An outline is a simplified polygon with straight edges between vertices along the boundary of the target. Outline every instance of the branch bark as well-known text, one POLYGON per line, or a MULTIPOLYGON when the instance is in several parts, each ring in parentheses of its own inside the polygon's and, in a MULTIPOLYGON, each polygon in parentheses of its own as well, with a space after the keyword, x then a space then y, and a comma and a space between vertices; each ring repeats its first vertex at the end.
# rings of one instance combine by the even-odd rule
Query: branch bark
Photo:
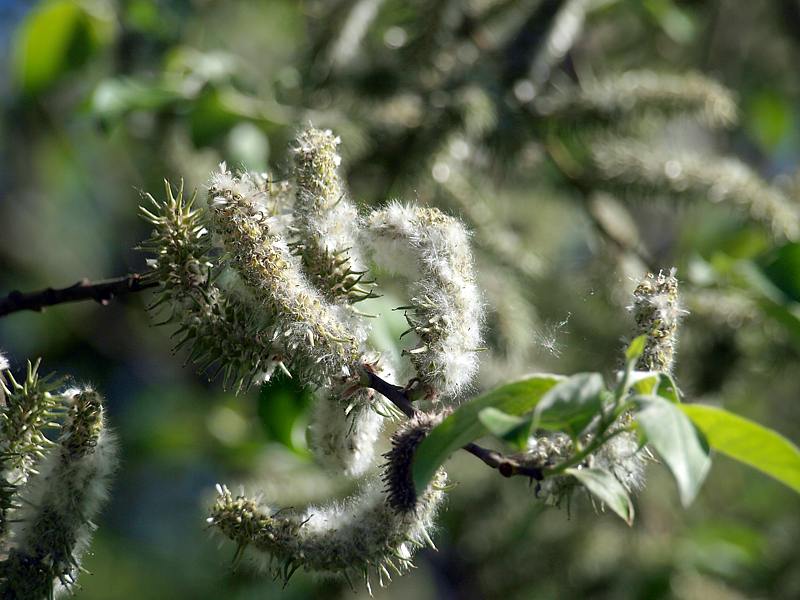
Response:
MULTIPOLYGON (((538 481, 543 480, 543 473, 541 469, 523 465, 516 459, 474 443, 469 443, 460 448, 480 459, 487 466, 497 470, 503 477, 522 476, 538 481)), ((390 401, 407 416, 411 418, 419 412, 409 397, 408 389, 387 382, 370 370, 365 369, 366 377, 366 386, 380 393, 390 401)))
POLYGON ((101 281, 93 282, 85 278, 68 287, 60 288, 49 287, 42 290, 24 293, 16 290, 11 292, 5 297, 0 300, 0 318, 23 310, 40 311, 47 307, 65 303, 93 300, 103 305, 107 305, 113 298, 123 295, 137 292, 158 286, 158 282, 145 279, 141 274, 134 273, 124 276, 101 281))

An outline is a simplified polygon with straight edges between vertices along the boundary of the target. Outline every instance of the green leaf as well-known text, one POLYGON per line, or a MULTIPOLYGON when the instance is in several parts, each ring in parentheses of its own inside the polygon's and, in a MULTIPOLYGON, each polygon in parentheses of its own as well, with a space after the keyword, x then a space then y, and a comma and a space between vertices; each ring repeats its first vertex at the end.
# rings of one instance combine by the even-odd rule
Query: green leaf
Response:
POLYGON ((417 449, 413 467, 413 479, 416 490, 424 490, 439 467, 456 449, 490 432, 479 419, 478 415, 486 408, 493 407, 510 415, 520 416, 532 410, 548 390, 565 379, 563 376, 550 374, 536 374, 494 389, 459 407, 431 432, 417 449))
POLYGON ((533 417, 533 429, 541 428, 545 429, 563 431, 576 435, 580 433, 583 429, 600 410, 602 399, 601 395, 605 390, 603 379, 599 373, 580 373, 573 376, 550 389, 537 405, 533 417))
POLYGON ((94 13, 90 13, 74 0, 56 0, 42 3, 27 16, 17 33, 14 46, 14 74, 19 88, 26 94, 37 94, 50 86, 65 73, 84 64, 101 42, 108 38, 113 24, 98 18, 94 13))
POLYGON ((702 435, 684 413, 680 410, 682 406, 668 401, 658 396, 638 396, 633 399, 641 406, 635 418, 648 437, 648 442, 653 446, 668 466, 676 479, 682 504, 687 507, 694 499, 707 474, 711 464, 708 447, 702 435))
POLYGON ((774 431, 720 408, 697 404, 679 407, 705 435, 711 448, 734 459, 751 466, 774 478, 800 493, 800 449, 791 441, 774 431))
POLYGON ((630 376, 631 389, 638 395, 656 395, 676 404, 680 402, 680 397, 677 385, 671 375, 662 372, 650 371, 633 371, 630 376))
POLYGON ((635 338, 629 345, 625 352, 625 357, 627 362, 635 362, 641 357, 645 349, 647 341, 647 335, 643 334, 635 338))
POLYGON ((531 428, 531 420, 506 413, 493 407, 489 407, 482 410, 478 415, 479 420, 486 428, 490 432, 497 437, 510 443, 520 450, 525 449, 531 428))
POLYGON ((629 525, 633 524, 634 514, 633 503, 624 487, 611 473, 603 469, 595 468, 570 468, 565 470, 566 473, 575 477, 599 500, 611 509, 629 525))

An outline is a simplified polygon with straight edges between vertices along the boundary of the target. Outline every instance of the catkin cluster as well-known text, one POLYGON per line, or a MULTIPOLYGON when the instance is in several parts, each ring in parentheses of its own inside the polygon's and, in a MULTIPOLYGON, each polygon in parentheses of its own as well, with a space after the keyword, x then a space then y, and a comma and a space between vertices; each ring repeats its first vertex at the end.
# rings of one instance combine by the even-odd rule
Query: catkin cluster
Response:
MULTIPOLYGON (((469 235, 461 222, 434 209, 393 203, 362 216, 349 198, 340 173, 339 138, 330 132, 311 128, 301 132, 292 146, 293 162, 291 184, 278 185, 269 178, 251 173, 233 174, 224 164, 211 176, 205 209, 169 188, 164 202, 148 197, 155 208, 141 211, 155 229, 143 248, 150 253, 151 277, 160 283, 155 307, 177 326, 178 346, 189 345, 189 358, 205 370, 224 374, 225 382, 239 390, 268 379, 276 368, 313 386, 316 396, 309 428, 309 444, 321 463, 336 472, 355 478, 374 466, 374 451, 383 423, 393 410, 364 384, 370 372, 392 381, 396 366, 369 345, 370 324, 356 304, 375 295, 376 284, 369 275, 369 259, 387 271, 401 273, 409 283, 407 314, 411 344, 404 352, 415 372, 417 396, 437 401, 455 397, 468 386, 477 369, 484 310, 474 277, 469 235)), ((398 431, 384 471, 385 490, 374 476, 348 502, 275 514, 251 499, 234 497, 222 486, 209 522, 243 548, 248 547, 281 562, 277 573, 287 579, 296 568, 363 577, 369 583, 371 570, 383 584, 391 569, 400 572, 409 566, 413 549, 429 541, 433 518, 443 496, 444 472, 425 490, 414 490, 409 476, 414 449, 441 416, 419 416, 398 431)))
MULTIPOLYGON (((95 526, 93 521, 106 497, 108 480, 115 466, 115 449, 113 437, 106 428, 102 401, 98 393, 89 388, 56 392, 60 384, 51 377, 39 377, 37 364, 29 363, 25 381, 18 382, 8 370, 0 375, 0 394, 6 401, 0 408, 0 427, 2 434, 0 452, 0 483, 2 487, 0 524, 0 597, 39 600, 61 595, 74 587, 79 573, 81 557, 87 549, 95 526), (43 435, 46 428, 58 428, 59 434, 55 443, 43 435), (63 414, 63 423, 57 423, 63 414)), ((4 369, 8 366, 3 358, 0 366, 4 369)))

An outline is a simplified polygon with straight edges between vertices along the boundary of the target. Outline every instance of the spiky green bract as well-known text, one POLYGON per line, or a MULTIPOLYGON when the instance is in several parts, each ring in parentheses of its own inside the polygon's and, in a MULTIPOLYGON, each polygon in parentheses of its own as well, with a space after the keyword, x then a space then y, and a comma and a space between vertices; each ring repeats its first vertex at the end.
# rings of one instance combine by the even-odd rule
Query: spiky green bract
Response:
POLYGON ((623 198, 634 191, 646 196, 665 195, 681 198, 696 198, 717 203, 728 203, 745 211, 751 219, 763 225, 777 238, 794 240, 800 236, 800 209, 788 200, 780 190, 767 184, 746 165, 734 159, 714 158, 689 152, 671 153, 655 149, 645 143, 631 139, 606 139, 596 139, 590 146, 593 163, 599 183, 620 191, 623 198))
POLYGON ((728 89, 698 73, 676 74, 662 74, 650 71, 629 71, 619 75, 614 75, 586 82, 580 88, 562 89, 556 94, 540 98, 536 104, 538 110, 549 117, 571 119, 600 119, 615 122, 622 118, 658 115, 667 116, 690 116, 712 127, 721 127, 733 124, 737 117, 736 104, 728 89))
POLYGON ((442 422, 447 413, 431 414, 420 412, 400 426, 391 439, 392 447, 390 451, 384 454, 386 461, 383 470, 383 480, 386 487, 387 498, 389 503, 396 511, 404 513, 416 510, 418 501, 418 495, 413 482, 412 467, 415 452, 420 443, 424 440, 433 428, 442 422))
POLYGON ((213 232, 217 235, 229 257, 230 263, 248 289, 253 306, 274 316, 273 339, 279 341, 293 370, 300 368, 303 380, 323 386, 329 386, 334 378, 351 378, 360 359, 359 341, 341 317, 341 309, 332 305, 311 285, 303 274, 297 257, 293 256, 281 232, 281 222, 265 210, 257 195, 251 193, 246 179, 234 178, 223 166, 212 179, 208 200, 213 232))
POLYGON ((371 287, 366 277, 367 268, 359 253, 358 242, 359 216, 355 207, 349 200, 338 171, 342 159, 336 151, 341 140, 330 131, 310 128, 299 133, 293 149, 295 164, 294 169, 297 187, 294 209, 293 230, 296 234, 291 247, 300 256, 309 279, 329 300, 336 302, 356 302, 370 296, 371 287))
POLYGON ((69 399, 69 411, 57 444, 42 461, 37 475, 32 478, 23 495, 24 502, 13 513, 12 546, 6 558, 0 564, 0 597, 31 600, 42 600, 57 596, 73 587, 78 575, 81 556, 88 546, 91 534, 96 527, 92 522, 106 497, 107 481, 115 465, 113 440, 105 429, 101 397, 89 389, 81 391, 74 390, 65 394, 69 399))
POLYGON ((39 374, 40 359, 34 363, 28 362, 25 379, 19 383, 8 370, 0 372, 0 396, 5 396, 5 402, 0 403, 0 547, 5 546, 8 529, 8 511, 16 506, 15 495, 34 472, 35 464, 52 444, 44 435, 44 429, 58 426, 54 422, 63 406, 63 400, 55 391, 59 384, 51 374, 42 378, 39 374))
POLYGON ((637 369, 644 371, 652 371, 671 372, 676 349, 678 323, 685 311, 680 308, 678 294, 678 284, 674 269, 668 273, 660 272, 657 276, 649 272, 635 289, 633 295, 633 304, 630 308, 633 312, 637 327, 636 335, 647 335, 645 348, 637 364, 637 369))
POLYGON ((426 208, 394 202, 370 214, 368 221, 368 239, 376 262, 411 279, 411 302, 406 314, 410 329, 418 338, 419 346, 405 352, 410 358, 419 379, 429 396, 456 395, 468 385, 477 370, 483 318, 483 305, 475 280, 468 233, 460 221, 434 208, 426 208))
POLYGON ((390 506, 377 481, 370 482, 357 494, 344 502, 301 510, 274 510, 244 496, 234 497, 226 487, 218 486, 219 494, 207 521, 238 545, 237 556, 251 548, 257 557, 264 559, 276 576, 286 581, 299 569, 346 578, 350 582, 357 578, 363 579, 369 590, 371 577, 375 575, 382 585, 391 579, 390 569, 399 575, 412 566, 411 559, 416 549, 427 544, 432 546, 430 535, 437 510, 443 500, 446 475, 441 470, 431 485, 418 499, 415 511, 399 512, 390 506))
POLYGON ((155 227, 142 248, 154 256, 148 263, 152 270, 149 276, 160 283, 153 308, 168 312, 164 323, 174 323, 178 326, 174 336, 178 338, 175 349, 188 345, 190 360, 203 370, 214 368, 216 373, 224 372, 224 383, 240 390, 265 374, 269 375, 280 361, 280 352, 273 343, 269 315, 249 310, 242 299, 225 292, 216 282, 220 271, 219 260, 211 256, 211 239, 204 214, 194 206, 194 197, 185 200, 182 186, 175 195, 170 185, 165 182, 166 200, 159 201, 147 194, 155 210, 141 209, 142 216, 155 227))

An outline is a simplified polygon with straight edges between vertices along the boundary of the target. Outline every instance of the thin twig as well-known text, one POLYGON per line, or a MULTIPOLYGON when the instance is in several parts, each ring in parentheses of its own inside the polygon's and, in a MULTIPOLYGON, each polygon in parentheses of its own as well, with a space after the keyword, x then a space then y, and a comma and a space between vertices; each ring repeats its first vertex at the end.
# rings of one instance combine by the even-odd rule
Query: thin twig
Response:
MULTIPOLYGON (((518 460, 493 450, 485 448, 474 443, 467 443, 462 449, 477 457, 486 465, 496 470, 505 477, 510 477, 518 475, 525 476, 538 481, 544 479, 541 469, 520 464, 518 460)), ((380 393, 390 401, 407 416, 411 418, 420 412, 414 407, 408 394, 409 388, 401 387, 387 382, 370 370, 365 369, 366 377, 366 386, 380 393)))
POLYGON ((95 282, 85 279, 65 288, 55 288, 49 287, 43 290, 24 293, 16 290, 11 292, 4 298, 0 299, 0 317, 6 316, 12 313, 25 310, 40 311, 47 307, 65 303, 92 300, 104 305, 117 296, 141 291, 159 285, 156 281, 145 279, 141 274, 133 273, 121 277, 95 282))

